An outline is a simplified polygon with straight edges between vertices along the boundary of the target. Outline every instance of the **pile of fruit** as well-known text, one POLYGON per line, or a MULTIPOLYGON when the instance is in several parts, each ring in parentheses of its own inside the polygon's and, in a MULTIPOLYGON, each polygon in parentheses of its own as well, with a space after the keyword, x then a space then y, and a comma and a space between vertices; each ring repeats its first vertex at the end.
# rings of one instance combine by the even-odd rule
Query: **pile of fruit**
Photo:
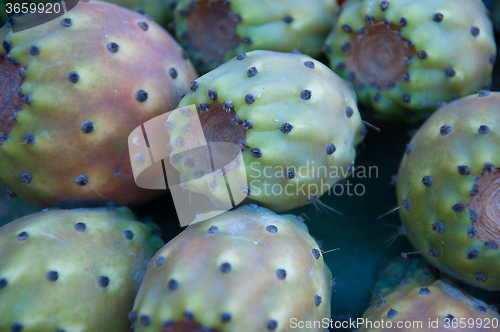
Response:
POLYGON ((378 331, 500 331, 500 91, 496 62, 500 1, 458 0, 112 0, 34 1, 37 9, 63 4, 71 9, 43 21, 44 13, 22 13, 23 5, 0 4, 0 249, 0 332, 139 332, 378 331))

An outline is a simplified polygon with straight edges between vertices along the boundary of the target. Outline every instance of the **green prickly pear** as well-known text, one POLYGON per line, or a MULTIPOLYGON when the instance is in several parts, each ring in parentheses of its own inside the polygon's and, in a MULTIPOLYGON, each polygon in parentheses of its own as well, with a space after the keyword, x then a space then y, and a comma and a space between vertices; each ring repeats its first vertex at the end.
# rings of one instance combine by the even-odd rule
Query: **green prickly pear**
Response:
POLYGON ((474 332, 498 330, 500 316, 495 308, 469 295, 458 288, 456 284, 446 279, 438 279, 430 271, 425 269, 423 260, 417 259, 412 261, 394 263, 389 267, 384 278, 379 281, 375 287, 376 292, 371 305, 364 314, 362 320, 358 320, 359 332, 410 332, 433 331, 440 332, 451 331, 456 332, 469 331, 474 332))
POLYGON ((488 16, 488 11, 480 0, 383 0, 369 1, 349 0, 343 6, 343 10, 334 29, 326 41, 325 49, 330 60, 330 66, 340 75, 354 84, 360 103, 373 108, 376 117, 386 120, 415 124, 424 120, 435 111, 438 104, 466 96, 486 87, 491 84, 491 76, 496 54, 493 26, 488 16))
POLYGON ((0 36, 7 35, 0 46, 0 92, 0 185, 14 192, 19 198, 43 207, 56 206, 72 207, 100 205, 111 200, 119 205, 137 204, 159 194, 155 191, 146 191, 135 185, 129 161, 127 139, 130 132, 145 121, 165 112, 174 109, 196 74, 177 43, 159 26, 142 15, 109 3, 94 1, 80 1, 72 10, 57 19, 27 30, 14 33, 6 26, 0 29, 0 36))
MULTIPOLYGON (((191 83, 191 88, 178 107, 196 105, 201 125, 207 142, 231 142, 241 147, 245 167, 236 167, 226 171, 229 178, 246 178, 249 183, 238 188, 252 202, 257 202, 277 212, 282 212, 317 201, 319 197, 327 192, 340 180, 347 177, 351 172, 356 153, 355 147, 363 140, 366 130, 356 105, 356 96, 349 86, 326 66, 306 55, 265 51, 255 51, 241 54, 191 83)), ((181 182, 187 182, 187 188, 193 192, 203 193, 225 204, 230 198, 226 196, 224 175, 214 173, 204 162, 204 152, 186 151, 184 145, 175 142, 184 142, 189 133, 188 128, 194 128, 191 117, 182 112, 173 112, 169 117, 169 134, 173 142, 169 161, 180 173, 181 182)))
POLYGON ((231 59, 238 54, 255 50, 267 50, 283 52, 289 52, 297 50, 312 56, 317 56, 321 54, 321 46, 334 24, 338 7, 336 0, 276 0, 272 1, 260 0, 180 0, 176 7, 175 21, 176 36, 180 43, 188 50, 195 65, 200 73, 204 73, 231 59))
POLYGON ((498 107, 500 100, 500 93, 486 91, 482 91, 477 94, 453 102, 437 111, 419 130, 408 145, 398 173, 397 192, 400 216, 409 240, 428 261, 442 271, 462 281, 481 288, 492 290, 500 290, 500 266, 498 262, 500 258, 500 178, 500 114, 498 107))
POLYGON ((99 331, 120 332, 129 330, 128 314, 131 308, 149 259, 164 244, 151 226, 134 221, 134 217, 128 208, 120 208, 109 212, 104 208, 97 209, 51 210, 36 213, 14 221, 0 228, 0 331, 70 332, 74 331, 89 332, 99 331))
MULTIPOLYGON (((323 259, 317 244, 309 234, 302 218, 291 215, 278 215, 264 208, 253 205, 247 205, 212 219, 191 225, 159 251, 152 260, 147 270, 134 304, 130 317, 134 324, 134 331, 196 331, 202 327, 206 330, 223 332, 234 331, 244 332, 255 331, 288 331, 294 319, 301 321, 319 321, 330 318, 331 274, 323 259)), ((316 332, 325 330, 315 327, 296 331, 316 332)))

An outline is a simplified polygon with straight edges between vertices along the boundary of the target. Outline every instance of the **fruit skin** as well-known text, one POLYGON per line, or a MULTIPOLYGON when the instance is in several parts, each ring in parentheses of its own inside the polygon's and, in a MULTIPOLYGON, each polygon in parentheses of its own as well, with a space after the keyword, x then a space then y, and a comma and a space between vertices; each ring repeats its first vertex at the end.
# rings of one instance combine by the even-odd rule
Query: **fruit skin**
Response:
MULTIPOLYGON (((356 105, 356 96, 346 83, 326 66, 306 55, 265 51, 253 51, 239 56, 197 79, 193 84, 198 86, 195 91, 190 90, 178 107, 194 105, 199 109, 205 104, 213 105, 208 111, 198 111, 200 117, 219 117, 227 113, 218 105, 229 102, 232 106, 229 119, 215 125, 207 124, 203 128, 207 142, 229 141, 241 146, 244 167, 237 167, 227 170, 227 178, 240 180, 240 187, 231 184, 231 188, 243 188, 242 193, 248 194, 246 184, 250 189, 248 200, 265 206, 276 212, 282 212, 314 202, 337 182, 349 175, 356 155, 355 147, 362 141, 366 130, 356 105), (209 88, 217 93, 217 99, 213 102, 208 95, 209 88), (246 140, 242 141, 241 132, 233 134, 230 130, 243 130, 246 140), (243 125, 233 121, 233 113, 237 115, 243 125), (212 134, 224 130, 225 138, 212 134), (282 127, 290 123, 293 128, 289 131, 282 127), (254 97, 255 101, 249 105, 248 96, 254 97), (287 174, 288 169, 294 169, 293 177, 287 174), (307 90, 311 93, 309 99, 303 95, 307 90), (260 149, 261 157, 254 153, 260 149)), ((221 175, 213 175, 197 163, 193 166, 185 161, 191 157, 185 151, 185 146, 176 146, 174 142, 170 161, 180 173, 180 178, 188 181, 188 189, 203 194, 227 204, 226 185, 221 175), (204 170, 206 175, 196 179, 196 172, 204 170), (177 155, 182 156, 176 162, 172 161, 177 155), (210 184, 217 181, 215 188, 210 184)), ((174 111, 168 118, 175 126, 168 131, 172 142, 178 137, 186 139, 187 135, 183 129, 192 119, 174 111)))
POLYGON ((122 206, 138 204, 158 195, 160 191, 146 191, 136 186, 129 161, 127 139, 130 132, 145 121, 176 107, 182 95, 188 88, 189 82, 197 76, 189 61, 183 58, 178 44, 160 27, 140 14, 108 3, 96 1, 81 2, 62 17, 37 27, 17 33, 7 32, 7 41, 0 49, 3 54, 0 67, 12 69, 12 79, 0 83, 5 91, 8 85, 10 99, 16 98, 15 81, 20 81, 17 66, 23 66, 25 79, 20 88, 25 100, 31 99, 31 105, 22 101, 19 108, 5 107, 0 110, 0 132, 4 134, 0 149, 0 185, 9 189, 22 199, 42 207, 75 207, 100 205, 111 200, 122 206), (148 99, 141 103, 135 95, 140 88, 148 92, 148 99), (12 44, 9 56, 17 61, 17 65, 9 64, 4 45, 12 44), (85 121, 91 121, 94 131, 85 133, 82 127, 85 121), (109 41, 119 45, 118 52, 113 52, 108 46, 109 41), (61 19, 71 18, 71 27, 62 26, 61 19), (30 55, 33 45, 38 45, 38 55, 30 55), (34 135, 33 146, 25 138, 30 134, 34 135), (139 26, 140 21, 149 25, 146 31, 139 26), (173 79, 169 68, 175 68, 177 76, 173 79), (74 182, 86 183, 80 175, 87 177, 88 185, 80 185, 74 182), (75 70, 79 75, 69 76, 75 70), (32 178, 22 177, 25 172, 32 178))
MULTIPOLYGON (((134 331, 161 331, 162 325, 174 324, 174 331, 185 323, 193 329, 201 325, 221 332, 232 331, 288 331, 291 317, 299 320, 318 321, 330 317, 331 273, 325 264, 317 244, 309 234, 302 218, 291 215, 278 215, 267 209, 253 205, 247 205, 214 218, 191 225, 159 251, 151 261, 135 301, 132 316, 138 318, 134 323, 134 331), (271 320, 278 322, 276 329, 267 329, 271 320), (221 320, 223 316, 231 317, 225 324, 221 320), (190 322, 184 322, 185 317, 192 318, 190 322)), ((324 331, 324 329, 310 328, 296 331, 324 331)))
POLYGON ((323 42, 335 23, 338 6, 335 0, 311 0, 307 1, 297 0, 235 0, 231 1, 219 0, 182 0, 177 3, 174 22, 177 40, 187 49, 196 67, 201 74, 208 72, 242 52, 249 52, 255 50, 266 50, 282 52, 290 52, 296 50, 314 57, 320 56, 323 42), (190 35, 186 39, 186 32, 190 35))
MULTIPOLYGON (((480 0, 434 0, 414 1, 410 0, 374 1, 364 1, 352 0, 346 2, 333 30, 325 42, 331 68, 344 78, 354 83, 360 103, 375 110, 374 116, 379 119, 410 124, 420 123, 433 113, 439 103, 448 102, 458 97, 464 97, 488 86, 491 82, 491 77, 496 48, 493 32, 493 26, 488 16, 488 11, 480 0), (358 28, 371 26, 366 21, 366 15, 372 15, 375 23, 384 26, 383 19, 387 17, 393 24, 393 34, 397 35, 397 29, 402 30, 405 40, 401 49, 414 50, 413 58, 407 69, 410 81, 406 81, 403 75, 399 76, 392 89, 383 84, 379 88, 368 82, 363 85, 352 77, 349 60, 355 54, 352 48, 346 52, 341 49, 356 39, 358 28), (479 34, 475 37, 472 33, 472 26, 479 28, 479 34), (353 32, 347 32, 342 28, 346 23, 353 32), (441 21, 433 16, 439 13, 443 15, 441 21), (382 10, 382 3, 388 4, 387 10, 382 10), (414 47, 407 46, 408 39, 413 42, 414 47), (406 22, 399 23, 402 17, 406 17, 406 22), (418 52, 425 51, 427 58, 418 52), (454 71, 447 72, 451 67, 454 71)), ((363 63, 375 66, 373 54, 368 54, 363 63)), ((383 73, 396 67, 396 61, 390 63, 388 68, 379 68, 383 73)), ((379 60, 383 63, 385 54, 381 53, 379 60)), ((405 59, 401 58, 401 66, 405 67, 405 59)))
POLYGON ((0 331, 11 331, 13 324, 21 324, 24 331, 53 332, 60 329, 67 331, 128 331, 130 326, 127 316, 145 271, 148 259, 163 245, 153 226, 134 221, 134 215, 126 208, 119 208, 108 212, 104 207, 95 209, 51 210, 36 213, 14 221, 0 228, 0 309, 2 316, 0 323, 0 331), (49 271, 57 271, 57 280, 54 273, 49 271))
POLYGON ((462 281, 481 288, 492 290, 500 290, 500 267, 497 263, 500 256, 500 250, 496 248, 496 244, 500 244, 500 222, 498 212, 500 195, 495 196, 499 186, 498 182, 500 149, 500 115, 498 108, 500 93, 485 91, 451 103, 437 111, 422 127, 412 139, 402 160, 398 175, 397 194, 400 216, 409 240, 428 261, 442 271, 462 281), (433 177, 431 184, 424 184, 422 180, 429 176, 433 177), (489 188, 487 193, 484 188, 489 188))
POLYGON ((376 287, 387 285, 390 279, 391 289, 386 287, 383 295, 374 297, 372 304, 362 317, 370 323, 359 325, 359 332, 406 331, 410 332, 431 331, 443 332, 448 331, 490 331, 494 319, 499 320, 500 316, 495 308, 469 295, 458 288, 456 284, 446 279, 436 279, 436 275, 427 272, 426 277, 422 277, 423 260, 419 259, 410 261, 393 263, 389 268, 385 277, 380 280, 376 287), (481 320, 481 325, 475 323, 473 328, 469 325, 472 321, 481 320), (484 327, 489 320, 489 328, 484 327), (413 325, 404 327, 409 322, 413 325), (436 324, 430 327, 429 322, 436 324), (385 324, 380 328, 382 320, 385 324), (419 265, 420 269, 414 270, 419 265), (415 325, 418 321, 421 325, 415 325), (376 322, 380 326, 374 326, 376 322))

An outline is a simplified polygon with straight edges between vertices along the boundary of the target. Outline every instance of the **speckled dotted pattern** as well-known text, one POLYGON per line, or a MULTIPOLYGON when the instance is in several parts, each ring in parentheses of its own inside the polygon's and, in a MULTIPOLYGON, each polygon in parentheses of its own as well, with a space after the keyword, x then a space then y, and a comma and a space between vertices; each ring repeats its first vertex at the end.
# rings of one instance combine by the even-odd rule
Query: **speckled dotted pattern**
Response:
POLYGON ((0 229, 0 309, 2 316, 0 323, 0 331, 35 331, 46 332, 97 331, 101 329, 108 331, 127 331, 129 327, 127 317, 147 266, 148 261, 163 244, 154 227, 135 221, 132 213, 126 207, 107 212, 105 207, 95 209, 55 210, 43 211, 11 222, 0 229))
MULTIPOLYGON (((278 215, 271 211, 253 204, 247 205, 212 219, 191 225, 156 254, 149 266, 129 317, 134 325, 134 331, 140 332, 155 331, 168 331, 169 327, 176 331, 194 331, 203 326, 212 332, 243 331, 288 331, 290 319, 318 321, 330 317, 330 299, 332 291, 331 272, 325 264, 318 245, 309 234, 302 218, 291 215, 278 215)), ((313 328, 306 332, 324 332, 324 329, 313 328)), ((296 330, 305 332, 305 328, 296 330)))
MULTIPOLYGON (((249 200, 265 206, 276 212, 283 212, 315 201, 336 183, 351 173, 356 153, 356 146, 363 140, 366 130, 356 105, 356 96, 346 83, 326 66, 306 55, 265 51, 254 51, 241 54, 223 65, 192 82, 190 91, 182 100, 179 107, 195 105, 198 110, 206 140, 210 142, 231 142, 241 147, 245 169, 236 167, 227 172, 228 177, 241 178, 246 175, 249 189, 243 188, 249 200)), ((186 124, 190 123, 189 117, 175 111, 169 118, 171 124, 169 132, 172 144, 171 163, 180 172, 181 182, 185 181, 189 190, 206 194, 223 202, 226 185, 222 176, 208 175, 209 170, 203 169, 198 161, 201 157, 184 153, 183 141, 188 135, 186 124)))
POLYGON ((375 110, 375 117, 385 120, 414 124, 421 122, 434 112, 438 104, 451 101, 471 94, 490 85, 493 65, 496 55, 496 48, 493 32, 493 25, 481 0, 424 0, 420 1, 406 0, 382 0, 370 1, 350 0, 345 2, 335 28, 326 40, 324 48, 330 60, 330 66, 340 75, 354 84, 360 103, 375 110))
POLYGON ((107 202, 114 202, 119 205, 136 205, 160 194, 160 191, 146 191, 136 186, 129 162, 127 138, 131 131, 149 119, 175 108, 191 82, 197 76, 185 53, 169 34, 150 19, 136 12, 108 3, 96 1, 80 1, 76 7, 61 17, 34 28, 14 33, 6 25, 0 29, 0 36, 7 35, 0 43, 0 72, 10 78, 2 81, 5 96, 9 96, 0 108, 0 185, 7 188, 20 198, 43 208, 57 206, 67 207, 100 206, 107 202))
POLYGON ((485 91, 454 102, 437 111, 416 134, 408 145, 399 169, 397 191, 400 215, 409 240, 426 259, 441 270, 460 280, 478 287, 493 290, 500 290, 500 269, 498 262, 500 255, 500 227, 498 220, 500 201, 500 145, 500 114, 498 110, 500 99, 500 93, 485 91))

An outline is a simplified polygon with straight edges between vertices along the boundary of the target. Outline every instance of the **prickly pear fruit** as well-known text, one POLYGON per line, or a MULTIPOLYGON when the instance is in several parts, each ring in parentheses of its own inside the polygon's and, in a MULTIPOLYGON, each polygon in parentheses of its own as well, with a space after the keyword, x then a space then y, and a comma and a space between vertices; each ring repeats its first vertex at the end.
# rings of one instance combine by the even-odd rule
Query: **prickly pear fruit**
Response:
MULTIPOLYGON (((182 100, 179 107, 196 105, 205 137, 207 142, 231 142, 241 147, 245 167, 236 167, 226 171, 229 178, 247 177, 248 185, 240 187, 250 201, 262 204, 277 212, 281 212, 314 202, 337 182, 350 174, 356 152, 354 147, 364 139, 365 128, 356 105, 356 96, 344 81, 324 65, 306 55, 265 51, 244 53, 191 83, 191 90, 182 100)), ((222 202, 229 198, 223 194, 226 187, 224 177, 213 173, 200 162, 204 157, 197 151, 183 151, 184 146, 175 144, 176 140, 183 140, 186 136, 186 129, 191 120, 179 112, 173 112, 169 118, 172 123, 169 132, 172 142, 171 163, 180 173, 181 182, 187 182, 187 188, 194 192, 203 193, 222 202)))
POLYGON ((105 208, 96 209, 52 210, 36 213, 14 221, 0 228, 0 310, 1 314, 0 331, 32 331, 47 332, 94 331, 103 330, 113 332, 128 331, 130 326, 127 316, 131 308, 149 259, 164 244, 151 226, 134 221, 134 216, 126 207, 107 212, 105 208))
POLYGON ((421 268, 423 264, 420 259, 407 264, 403 263, 396 263, 390 266, 385 277, 376 285, 387 292, 376 292, 371 306, 365 313, 362 320, 358 326, 360 332, 406 331, 410 332, 431 331, 443 332, 448 331, 490 331, 498 327, 500 316, 494 307, 490 307, 485 303, 465 293, 449 280, 445 279, 436 280, 435 276, 430 272, 421 268), (421 265, 419 270, 413 269, 421 265))
POLYGON ((491 83, 491 76, 496 54, 496 48, 491 21, 481 0, 390 0, 364 1, 352 0, 346 2, 334 29, 328 38, 324 47, 330 60, 330 66, 340 75, 354 84, 360 103, 375 109, 375 116, 381 119, 415 124, 424 120, 435 110, 438 104, 466 96, 486 87, 491 83))
POLYGON ((189 87, 189 83, 196 75, 189 61, 182 57, 181 48, 162 28, 142 15, 115 5, 97 1, 84 2, 80 1, 76 7, 58 19, 21 32, 8 32, 0 47, 0 102, 0 185, 6 187, 22 199, 41 206, 91 206, 113 201, 120 205, 136 204, 158 195, 158 191, 146 191, 135 185, 129 161, 127 140, 130 132, 145 121, 176 107, 182 95, 189 87))
POLYGON ((500 290, 500 266, 497 262, 500 258, 500 176, 500 114, 497 107, 500 102, 500 93, 482 91, 478 94, 451 103, 437 111, 422 127, 415 135, 407 148, 399 169, 397 191, 400 215, 409 240, 427 260, 442 271, 460 280, 478 287, 491 290, 500 290))
MULTIPOLYGON (((278 215, 267 209, 253 205, 247 205, 214 218, 191 225, 159 251, 152 260, 147 270, 129 317, 134 323, 135 331, 167 331, 169 327, 175 331, 192 331, 202 326, 211 331, 288 331, 292 317, 303 321, 319 321, 330 316, 331 274, 316 243, 309 234, 302 218, 291 215, 278 215)), ((307 331, 321 331, 316 328, 307 331)))
POLYGON ((338 6, 335 0, 280 0, 276 1, 236 0, 181 0, 177 5, 174 19, 177 39, 189 52, 194 63, 200 73, 204 73, 229 60, 240 53, 255 50, 267 50, 283 52, 290 52, 296 50, 312 56, 317 56, 321 54, 321 47, 326 37, 334 25, 338 6))

